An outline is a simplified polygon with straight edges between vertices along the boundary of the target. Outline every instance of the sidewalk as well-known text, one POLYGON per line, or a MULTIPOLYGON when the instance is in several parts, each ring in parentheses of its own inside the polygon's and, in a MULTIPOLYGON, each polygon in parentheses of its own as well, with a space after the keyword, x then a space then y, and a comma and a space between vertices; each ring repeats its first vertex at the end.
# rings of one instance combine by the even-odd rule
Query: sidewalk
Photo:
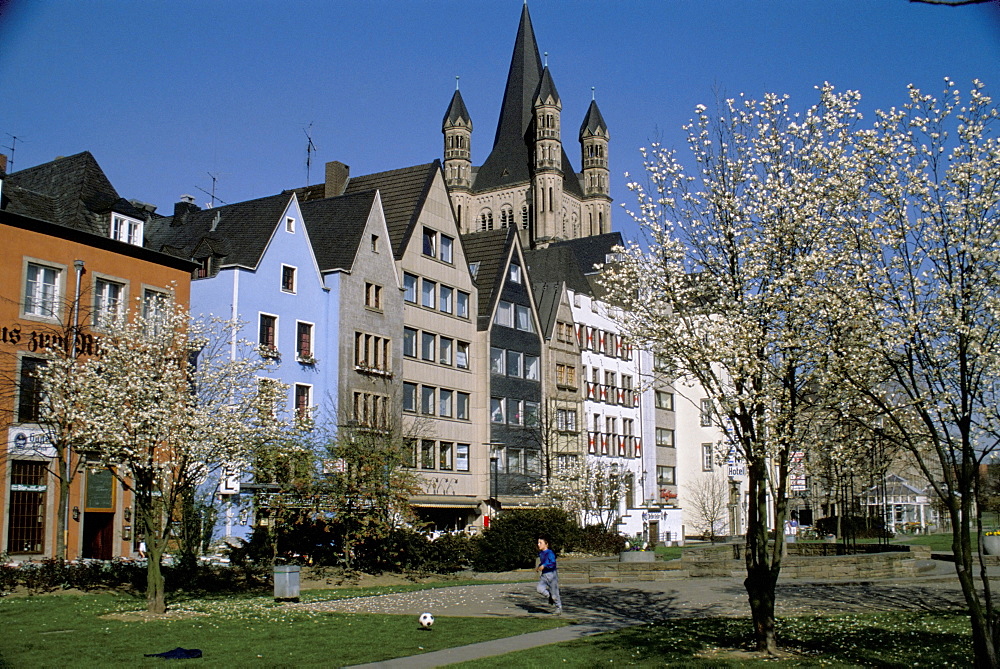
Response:
MULTIPOLYGON (((574 585, 561 588, 565 618, 572 623, 564 627, 361 666, 375 668, 412 669, 436 667, 572 640, 633 625, 678 618, 749 615, 746 592, 740 578, 691 578, 668 581, 603 585, 574 585)), ((844 581, 817 581, 779 580, 777 594, 777 615, 835 614, 857 611, 902 610, 942 610, 965 606, 952 563, 933 561, 919 577, 844 581)), ((509 617, 514 616, 551 616, 550 609, 534 591, 534 583, 523 582, 445 588, 330 602, 291 605, 316 610, 416 615, 429 610, 438 618, 434 631, 447 626, 447 616, 509 617)))

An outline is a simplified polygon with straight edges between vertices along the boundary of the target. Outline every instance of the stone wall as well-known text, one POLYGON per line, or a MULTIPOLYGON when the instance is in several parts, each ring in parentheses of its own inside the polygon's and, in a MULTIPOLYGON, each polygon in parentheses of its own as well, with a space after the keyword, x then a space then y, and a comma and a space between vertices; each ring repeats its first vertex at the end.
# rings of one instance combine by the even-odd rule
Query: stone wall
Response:
POLYGON ((607 560, 579 562, 561 562, 559 566, 559 579, 561 584, 614 583, 622 583, 648 581, 662 581, 685 576, 684 572, 680 571, 677 561, 631 562, 621 562, 617 558, 607 560))

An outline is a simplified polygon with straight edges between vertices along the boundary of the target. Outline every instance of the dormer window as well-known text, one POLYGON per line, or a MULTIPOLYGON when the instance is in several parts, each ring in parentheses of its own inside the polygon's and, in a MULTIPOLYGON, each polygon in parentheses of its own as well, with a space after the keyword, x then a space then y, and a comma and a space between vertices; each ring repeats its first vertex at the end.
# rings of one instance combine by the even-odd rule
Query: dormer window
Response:
POLYGON ((294 234, 295 230, 295 218, 291 217, 286 217, 285 224, 285 228, 286 232, 294 234))
POLYGON ((137 246, 142 246, 143 236, 143 225, 142 221, 121 215, 121 214, 112 213, 111 219, 110 234, 109 236, 113 239, 137 246))
POLYGON ((522 275, 520 266, 512 263, 509 267, 509 280, 513 283, 518 284, 522 284, 522 275))

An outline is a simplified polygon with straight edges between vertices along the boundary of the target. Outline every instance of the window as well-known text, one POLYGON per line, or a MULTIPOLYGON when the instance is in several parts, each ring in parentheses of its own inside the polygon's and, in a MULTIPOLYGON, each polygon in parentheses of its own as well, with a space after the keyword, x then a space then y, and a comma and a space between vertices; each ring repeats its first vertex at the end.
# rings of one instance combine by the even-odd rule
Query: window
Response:
POLYGON ((47 463, 31 461, 13 460, 10 464, 10 486, 7 553, 29 553, 40 554, 44 552, 45 544, 45 514, 38 511, 47 507, 47 463))
POLYGON ((456 367, 463 369, 469 369, 469 342, 458 341, 456 348, 456 367))
POLYGON ((311 359, 313 356, 312 342, 313 336, 313 324, 299 321, 296 327, 297 334, 296 339, 296 346, 297 356, 301 359, 311 359))
POLYGON ((167 316, 166 309, 169 303, 169 298, 167 294, 156 290, 149 289, 145 289, 143 294, 142 309, 142 317, 145 322, 145 326, 153 331, 154 333, 158 331, 167 316))
POLYGON ((404 294, 404 301, 414 304, 417 304, 417 286, 418 280, 417 276, 405 272, 403 276, 404 294))
POLYGON ((436 337, 433 333, 423 332, 421 334, 421 359, 427 361, 433 362, 435 359, 436 337))
POLYGON ((675 434, 673 430, 661 428, 656 428, 656 445, 662 447, 675 448, 675 434))
POLYGON ((32 263, 28 263, 27 268, 24 302, 24 314, 52 318, 57 317, 57 312, 59 296, 58 283, 61 270, 32 263))
POLYGON ((523 372, 522 366, 523 362, 523 355, 521 352, 508 350, 506 353, 506 371, 508 376, 517 377, 523 377, 523 372))
POLYGON ((453 299, 454 289, 448 286, 442 285, 439 291, 439 310, 443 313, 451 314, 454 308, 453 299))
POLYGON ((354 392, 354 420, 361 426, 379 428, 385 428, 388 424, 388 398, 382 395, 364 392, 354 392))
POLYGON ((453 443, 449 442, 440 442, 439 447, 439 469, 445 471, 449 471, 453 469, 453 443))
POLYGON ((286 232, 290 233, 294 233, 295 229, 295 219, 291 217, 286 217, 285 228, 286 232))
POLYGON ((665 391, 656 391, 655 394, 656 407, 661 409, 672 410, 674 409, 673 394, 665 391))
POLYGON ((523 205, 521 211, 521 227, 524 229, 528 229, 529 225, 529 214, 527 205, 523 205))
POLYGON ((143 240, 143 225, 141 221, 123 216, 118 214, 112 214, 110 238, 138 246, 142 246, 143 240))
POLYGON ((504 350, 496 347, 491 347, 490 352, 490 365, 491 373, 500 374, 505 374, 506 366, 505 368, 504 350))
POLYGON ((447 263, 453 263, 453 248, 454 242, 453 238, 442 234, 440 237, 440 260, 447 263))
POLYGON ((470 295, 464 291, 458 290, 456 298, 456 315, 461 318, 469 318, 469 301, 470 295))
POLYGON ((408 327, 404 327, 403 340, 403 354, 407 357, 417 357, 417 330, 408 327))
POLYGON ((432 257, 437 257, 437 233, 431 229, 425 228, 423 230, 423 254, 432 257))
POLYGON ((381 372, 387 374, 391 373, 391 339, 366 333, 355 332, 355 365, 360 371, 371 372, 381 372))
POLYGON ((713 444, 710 443, 702 444, 702 469, 707 472, 712 471, 714 467, 713 444))
POLYGON ((370 239, 371 247, 371 253, 379 253, 379 236, 375 234, 372 234, 370 239))
POLYGON ((576 370, 575 366, 557 363, 556 366, 556 384, 559 385, 571 388, 576 388, 576 370))
POLYGON ((489 208, 484 208, 479 216, 480 230, 492 230, 494 225, 492 212, 489 208))
POLYGON ((522 274, 520 266, 516 264, 509 264, 509 277, 510 282, 517 284, 522 284, 522 274))
POLYGON ((382 308, 382 286, 375 284, 366 282, 365 287, 365 306, 372 309, 381 310, 382 308))
POLYGON ((291 266, 282 265, 281 270, 281 289, 283 292, 292 293, 296 293, 296 268, 291 266))
POLYGON ((441 389, 438 394, 438 415, 445 418, 452 418, 454 407, 453 403, 454 399, 454 391, 446 389, 441 389))
POLYGON ((270 351, 276 350, 277 320, 277 316, 264 314, 260 314, 259 319, 259 335, 258 342, 261 348, 270 351))
POLYGON ((294 405, 296 418, 301 419, 299 420, 308 418, 310 414, 311 398, 311 386, 300 384, 295 384, 294 391, 294 405))
POLYGON ((522 452, 518 449, 507 449, 507 470, 509 473, 518 474, 523 473, 522 457, 521 459, 522 452))
POLYGON ((421 305, 430 308, 435 308, 436 283, 423 278, 422 283, 422 296, 421 305))
POLYGON ((450 338, 441 336, 439 342, 439 363, 446 365, 452 365, 453 351, 453 347, 454 341, 450 338))
POLYGON ((455 461, 457 471, 469 471, 469 454, 470 444, 456 444, 455 461))
POLYGON ((415 413, 417 409, 417 384, 408 382, 403 382, 403 411, 408 412, 415 413))
POLYGON ((515 305, 516 311, 516 328, 523 331, 530 332, 534 332, 533 325, 531 319, 529 307, 521 305, 515 305))
POLYGON ((29 357, 22 357, 19 377, 18 392, 18 421, 22 423, 31 423, 38 422, 40 415, 41 391, 41 383, 37 376, 38 370, 46 365, 46 361, 42 359, 29 357))
POLYGON ((95 286, 94 325, 100 327, 105 327, 109 326, 122 317, 124 304, 123 298, 124 284, 97 278, 95 286))
POLYGON ((511 398, 507 398, 507 423, 513 425, 522 425, 524 421, 523 408, 523 401, 518 399, 511 398))
POLYGON ((505 423, 504 403, 502 398, 495 398, 491 398, 491 423, 505 423))
POLYGON ((557 340, 558 342, 573 344, 573 327, 571 324, 559 321, 556 329, 557 340))
POLYGON ((406 461, 404 466, 411 468, 417 468, 417 441, 414 439, 406 439, 404 443, 404 457, 406 461))
POLYGON ((428 386, 423 386, 421 389, 421 413, 425 415, 435 415, 435 402, 436 388, 428 386))
POLYGON ((711 398, 703 398, 700 403, 700 425, 703 427, 711 427, 713 423, 712 419, 713 406, 711 398))
POLYGON ((657 474, 657 485, 675 485, 675 467, 671 466, 657 466, 656 470, 657 474))
POLYGON ((539 403, 532 401, 524 401, 524 424, 528 427, 535 427, 538 425, 539 415, 539 403))
POLYGON ((421 445, 421 469, 434 469, 435 459, 435 442, 431 440, 422 440, 421 445))
POLYGON ((526 355, 524 357, 524 378, 531 380, 539 380, 539 371, 540 365, 538 356, 526 355))
POLYGON ((514 327, 514 306, 511 302, 501 301, 498 304, 496 314, 494 321, 495 324, 510 327, 514 327))
POLYGON ((456 418, 460 420, 469 420, 469 411, 470 397, 469 393, 457 392, 456 395, 456 418))
POLYGON ((556 415, 556 428, 558 431, 571 432, 576 432, 577 430, 576 424, 577 414, 575 410, 563 409, 558 409, 556 415))

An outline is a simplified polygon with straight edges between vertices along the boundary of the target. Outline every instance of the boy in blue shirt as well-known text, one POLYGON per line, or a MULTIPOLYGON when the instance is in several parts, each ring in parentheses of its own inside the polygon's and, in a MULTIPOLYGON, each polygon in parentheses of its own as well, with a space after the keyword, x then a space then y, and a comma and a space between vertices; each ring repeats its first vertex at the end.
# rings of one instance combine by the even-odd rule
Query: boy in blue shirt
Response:
POLYGON ((544 536, 538 538, 537 544, 539 551, 539 560, 540 564, 536 567, 536 571, 540 572, 540 578, 536 590, 541 594, 548 597, 549 605, 555 604, 555 614, 562 614, 561 600, 559 591, 558 576, 555 553, 549 547, 550 543, 548 537, 544 536))

